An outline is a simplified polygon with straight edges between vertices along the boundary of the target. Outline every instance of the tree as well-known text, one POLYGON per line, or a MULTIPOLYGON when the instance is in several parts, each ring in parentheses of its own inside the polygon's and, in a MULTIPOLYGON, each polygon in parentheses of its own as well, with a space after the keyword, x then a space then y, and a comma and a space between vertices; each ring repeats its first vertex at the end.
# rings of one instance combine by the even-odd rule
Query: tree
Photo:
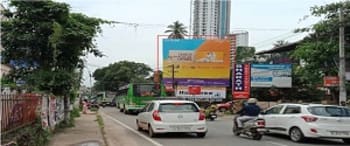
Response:
POLYGON ((152 82, 152 80, 147 80, 147 77, 150 77, 152 70, 150 67, 145 64, 141 63, 132 62, 126 61, 121 61, 109 65, 109 66, 98 69, 94 71, 93 76, 96 81, 94 88, 101 91, 117 91, 119 87, 129 83, 141 83, 152 82))
MULTIPOLYGON (((292 55, 293 59, 300 60, 303 62, 301 65, 295 67, 294 73, 298 78, 300 85, 306 88, 316 88, 322 84, 322 76, 337 76, 338 71, 339 53, 338 51, 339 45, 339 16, 338 8, 343 7, 343 9, 348 10, 350 9, 350 1, 344 2, 338 2, 329 4, 322 6, 316 6, 311 8, 311 15, 324 18, 322 20, 315 24, 310 28, 305 28, 297 29, 296 32, 311 32, 309 36, 305 37, 300 45, 297 46, 297 48, 292 55)), ((350 11, 345 11, 344 18, 345 22, 341 24, 345 26, 345 36, 350 37, 350 11)), ((346 54, 350 54, 350 49, 346 49, 346 54)))
POLYGON ((237 63, 244 63, 250 60, 253 61, 254 59, 255 52, 255 48, 253 47, 245 47, 239 46, 238 48, 237 46, 237 51, 236 55, 237 53, 236 59, 237 63))
POLYGON ((185 26, 183 25, 185 24, 178 22, 180 21, 176 21, 172 24, 167 26, 168 30, 165 31, 165 33, 170 33, 170 36, 169 34, 168 38, 173 39, 183 39, 186 34, 188 33, 185 26))
POLYGON ((65 122, 68 122, 69 114, 69 107, 68 103, 70 94, 79 88, 81 76, 81 69, 85 66, 82 57, 90 53, 98 56, 102 55, 100 51, 96 49, 94 42, 94 37, 101 32, 100 24, 110 23, 101 19, 89 17, 79 13, 70 13, 68 4, 50 1, 16 1, 12 0, 9 4, 13 11, 5 10, 4 15, 9 19, 1 22, 2 44, 5 49, 3 57, 5 63, 13 64, 14 70, 10 77, 15 80, 22 80, 26 81, 28 87, 32 87, 37 90, 49 92, 59 96, 63 96, 65 105, 65 122))

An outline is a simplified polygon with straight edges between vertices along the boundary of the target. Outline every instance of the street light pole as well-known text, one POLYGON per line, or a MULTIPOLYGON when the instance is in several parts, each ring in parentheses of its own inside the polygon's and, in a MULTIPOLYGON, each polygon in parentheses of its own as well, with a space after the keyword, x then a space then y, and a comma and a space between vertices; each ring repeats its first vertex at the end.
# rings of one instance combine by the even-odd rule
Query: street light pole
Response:
POLYGON ((339 74, 338 72, 339 80, 339 104, 341 104, 341 102, 345 102, 346 100, 346 96, 345 79, 345 58, 344 41, 344 29, 343 10, 341 6, 339 9, 339 19, 340 23, 339 32, 339 74))

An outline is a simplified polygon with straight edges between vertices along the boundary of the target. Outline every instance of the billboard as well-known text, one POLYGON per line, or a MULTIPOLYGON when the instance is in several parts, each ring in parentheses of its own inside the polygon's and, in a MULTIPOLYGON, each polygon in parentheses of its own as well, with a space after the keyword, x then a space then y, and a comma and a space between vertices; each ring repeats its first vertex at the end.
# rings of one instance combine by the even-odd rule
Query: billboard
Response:
POLYGON ((205 85, 214 86, 229 86, 230 66, 230 44, 229 40, 216 40, 194 39, 163 39, 163 80, 165 84, 172 84, 172 78, 174 75, 174 81, 179 85, 194 85, 207 86, 205 85))
POLYGON ((186 98, 191 99, 195 98, 208 99, 214 99, 212 100, 219 99, 224 99, 226 96, 226 87, 220 86, 201 86, 200 89, 199 93, 194 94, 190 92, 190 88, 193 86, 190 86, 181 85, 176 88, 176 97, 186 98))
POLYGON ((233 98, 236 99, 246 99, 250 97, 250 64, 236 64, 234 69, 233 72, 233 78, 232 88, 233 98))
POLYGON ((323 84, 324 82, 323 86, 326 87, 338 87, 339 85, 339 77, 337 76, 327 76, 323 77, 323 84))
POLYGON ((252 64, 251 67, 251 87, 272 87, 287 88, 291 88, 292 86, 292 76, 291 78, 292 72, 292 65, 290 64, 252 64))

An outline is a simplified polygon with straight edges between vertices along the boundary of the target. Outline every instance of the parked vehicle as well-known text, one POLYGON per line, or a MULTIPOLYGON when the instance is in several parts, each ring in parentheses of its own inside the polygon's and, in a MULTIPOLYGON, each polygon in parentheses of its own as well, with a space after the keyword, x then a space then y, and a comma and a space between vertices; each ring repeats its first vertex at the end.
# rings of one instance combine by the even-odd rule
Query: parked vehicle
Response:
POLYGON ((307 138, 327 138, 342 139, 345 143, 350 144, 350 109, 345 107, 333 105, 309 104, 280 104, 272 107, 265 111, 261 116, 266 122, 266 127, 270 133, 274 133, 288 135, 292 141, 299 142, 303 141, 307 138))
POLYGON ((229 102, 221 103, 216 105, 218 109, 220 112, 224 112, 232 109, 233 103, 232 101, 227 101, 229 102))
POLYGON ((238 128, 237 123, 237 118, 240 116, 235 116, 235 117, 233 120, 233 131, 234 135, 238 136, 242 134, 243 135, 245 135, 253 139, 254 140, 261 140, 263 136, 266 131, 265 127, 265 123, 264 119, 258 118, 244 122, 242 128, 238 128))
POLYGON ((195 103, 191 101, 177 100, 155 100, 145 106, 142 110, 138 115, 136 119, 136 123, 139 130, 147 130, 150 137, 154 137, 156 134, 167 133, 176 133, 181 132, 192 133, 196 133, 198 137, 205 137, 207 132, 207 127, 205 117, 205 113, 201 112, 199 106, 195 103))
POLYGON ((97 98, 93 98, 87 101, 88 110, 89 109, 90 109, 94 108, 99 109, 100 105, 99 107, 98 99, 97 98))
POLYGON ((98 103, 101 104, 99 105, 103 107, 108 106, 116 106, 115 100, 116 96, 116 93, 115 92, 105 91, 103 92, 101 92, 97 93, 96 98, 100 99, 98 101, 98 103))

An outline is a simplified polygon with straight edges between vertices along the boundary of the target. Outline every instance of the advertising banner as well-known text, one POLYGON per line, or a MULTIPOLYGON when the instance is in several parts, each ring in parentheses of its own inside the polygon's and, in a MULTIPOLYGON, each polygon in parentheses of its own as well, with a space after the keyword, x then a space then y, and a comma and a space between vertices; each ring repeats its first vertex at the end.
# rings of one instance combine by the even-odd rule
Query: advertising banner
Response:
POLYGON ((339 77, 337 76, 326 76, 323 78, 324 84, 324 86, 327 87, 335 87, 339 86, 339 77))
POLYGON ((268 87, 291 88, 292 86, 292 76, 291 78, 292 70, 292 65, 290 64, 252 64, 251 67, 251 87, 268 87))
MULTIPOLYGON (((194 98, 211 99, 224 99, 226 96, 226 87, 218 86, 202 86, 198 89, 197 90, 199 90, 199 93, 194 94, 188 89, 191 87, 193 88, 193 86, 188 86, 181 85, 177 87, 176 92, 176 97, 189 98, 194 98)), ((196 87, 198 88, 198 86, 194 86, 196 87)))
POLYGON ((232 83, 233 90, 232 88, 233 94, 233 98, 236 99, 246 99, 250 97, 250 65, 248 64, 236 64, 234 69, 233 72, 233 85, 232 83))
POLYGON ((230 44, 229 40, 216 40, 194 39, 163 39, 163 80, 165 84, 172 84, 172 78, 174 75, 174 81, 179 85, 221 86, 229 86, 230 66, 230 44))

